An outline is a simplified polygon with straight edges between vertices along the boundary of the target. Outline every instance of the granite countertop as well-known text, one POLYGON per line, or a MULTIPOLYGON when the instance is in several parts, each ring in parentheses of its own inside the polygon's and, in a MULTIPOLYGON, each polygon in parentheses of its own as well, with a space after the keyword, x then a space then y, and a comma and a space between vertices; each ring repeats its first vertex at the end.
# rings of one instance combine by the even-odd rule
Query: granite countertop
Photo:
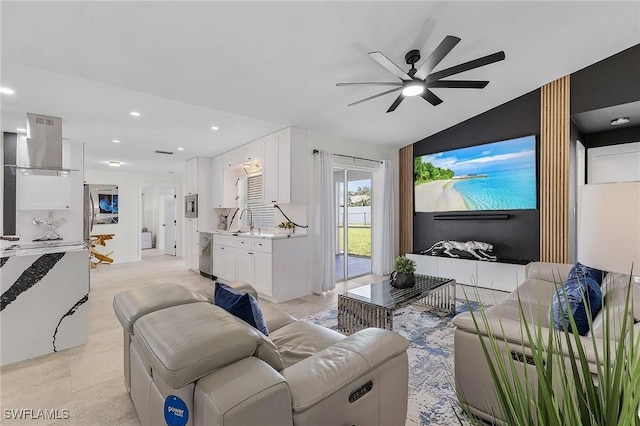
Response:
POLYGON ((51 253, 56 253, 83 250, 88 250, 88 245, 82 241, 57 241, 35 242, 26 243, 17 241, 19 242, 4 242, 0 248, 0 257, 22 256, 29 255, 39 255, 51 253))

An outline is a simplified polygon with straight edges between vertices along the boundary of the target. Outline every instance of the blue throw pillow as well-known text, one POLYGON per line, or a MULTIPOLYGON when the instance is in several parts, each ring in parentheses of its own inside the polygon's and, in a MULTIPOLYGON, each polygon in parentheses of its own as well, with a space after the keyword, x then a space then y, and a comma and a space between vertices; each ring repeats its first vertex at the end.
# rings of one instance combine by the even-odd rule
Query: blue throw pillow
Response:
POLYGON ((215 282, 214 304, 224 309, 235 316, 243 320, 267 336, 269 334, 266 322, 256 299, 253 295, 239 291, 219 282, 215 282))
POLYGON ((593 320, 600 310, 602 303, 602 293, 600 287, 604 273, 602 271, 577 263, 570 272, 567 279, 563 284, 554 294, 552 300, 551 308, 553 316, 553 324, 556 329, 563 330, 571 330, 571 325, 569 317, 569 312, 571 312, 575 321, 578 334, 582 335, 586 335, 589 330, 589 317, 593 320), (585 300, 587 304, 585 307, 585 300))

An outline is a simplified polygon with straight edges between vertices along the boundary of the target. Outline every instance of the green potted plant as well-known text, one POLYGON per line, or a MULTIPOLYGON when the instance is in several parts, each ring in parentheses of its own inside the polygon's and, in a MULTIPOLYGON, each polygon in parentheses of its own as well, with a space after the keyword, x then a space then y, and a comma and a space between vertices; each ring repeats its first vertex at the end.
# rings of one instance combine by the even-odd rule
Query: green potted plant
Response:
POLYGON ((292 222, 288 221, 284 222, 282 222, 276 226, 279 228, 286 230, 289 235, 293 233, 295 226, 296 225, 292 222))
POLYGON ((391 274, 390 279, 390 285, 400 289, 413 287, 415 284, 415 274, 414 276, 416 262, 404 256, 399 256, 394 261, 394 270, 391 274))

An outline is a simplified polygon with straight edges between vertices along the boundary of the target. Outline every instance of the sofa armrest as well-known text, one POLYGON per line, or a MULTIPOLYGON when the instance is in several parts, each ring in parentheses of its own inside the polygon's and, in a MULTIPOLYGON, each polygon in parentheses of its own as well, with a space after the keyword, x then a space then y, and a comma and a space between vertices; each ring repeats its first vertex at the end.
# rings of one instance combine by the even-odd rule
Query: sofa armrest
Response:
POLYGON ((398 334, 390 331, 374 328, 369 328, 355 333, 308 358, 283 370, 282 374, 286 379, 291 392, 294 413, 303 411, 336 393, 347 386, 353 387, 350 392, 363 384, 356 381, 361 377, 400 355, 406 354, 408 347, 408 341, 398 334))
POLYGON ((527 278, 532 279, 536 279, 553 283, 561 284, 565 281, 568 274, 573 266, 572 264, 544 262, 533 262, 528 266, 527 278))
MULTIPOLYGON (((456 316, 453 321, 456 329, 481 336, 488 336, 490 332, 500 343, 508 342, 510 352, 527 355, 531 355, 531 347, 526 330, 522 322, 507 318, 502 318, 487 314, 488 329, 480 313, 465 312, 456 316), (474 322, 473 317, 475 313, 477 324, 477 328, 474 322)), ((606 342, 602 338, 587 336, 578 336, 589 364, 590 372, 597 373, 597 363, 601 363, 605 353, 606 342)), ((532 339, 536 340, 538 333, 540 333, 542 342, 547 343, 550 328, 528 323, 532 339)), ((559 336, 560 349, 565 357, 570 357, 570 349, 565 336, 559 336)), ((611 358, 615 355, 617 342, 612 340, 609 344, 611 358)), ((573 353, 577 355, 577 348, 573 334, 570 338, 573 353)), ((553 333, 562 333, 564 332, 553 330, 553 333)))

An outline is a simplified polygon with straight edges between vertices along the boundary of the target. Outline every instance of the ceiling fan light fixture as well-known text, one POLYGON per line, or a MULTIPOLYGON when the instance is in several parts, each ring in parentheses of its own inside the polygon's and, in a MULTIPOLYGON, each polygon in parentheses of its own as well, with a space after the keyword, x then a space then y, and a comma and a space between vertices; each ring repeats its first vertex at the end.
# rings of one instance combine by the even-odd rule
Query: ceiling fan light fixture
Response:
POLYGON ((402 95, 409 97, 421 95, 424 92, 425 88, 423 83, 418 81, 414 81, 405 85, 402 90, 402 95))

